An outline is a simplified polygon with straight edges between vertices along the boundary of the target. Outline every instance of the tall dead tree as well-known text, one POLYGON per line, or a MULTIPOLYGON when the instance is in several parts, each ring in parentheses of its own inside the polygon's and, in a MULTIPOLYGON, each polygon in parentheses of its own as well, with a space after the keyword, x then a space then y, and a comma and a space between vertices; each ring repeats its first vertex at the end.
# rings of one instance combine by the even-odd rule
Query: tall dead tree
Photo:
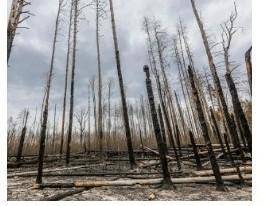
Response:
POLYGON ((14 39, 18 28, 24 28, 29 29, 26 27, 20 27, 19 24, 20 24, 30 17, 30 15, 33 15, 28 11, 24 10, 24 7, 31 4, 30 2, 23 0, 13 0, 11 6, 11 8, 8 22, 7 33, 7 61, 8 63, 11 52, 13 44, 14 39), (26 16, 24 16, 21 20, 21 15, 25 15, 26 14, 26 16))
POLYGON ((168 168, 168 164, 166 154, 166 150, 164 142, 162 138, 161 132, 158 120, 158 118, 156 110, 154 96, 152 88, 152 86, 150 78, 149 67, 145 65, 144 67, 144 71, 146 74, 146 86, 148 95, 149 103, 151 109, 151 113, 154 130, 158 147, 159 151, 160 161, 162 166, 163 176, 163 180, 162 184, 165 188, 166 187, 172 188, 173 186, 168 168))
POLYGON ((85 129, 85 126, 88 113, 82 108, 81 110, 76 113, 74 114, 76 115, 74 115, 77 121, 77 122, 79 125, 80 142, 80 145, 84 152, 86 153, 87 149, 86 146, 86 142, 83 138, 84 133, 85 129))
POLYGON ((71 3, 70 11, 69 28, 68 27, 67 52, 66 62, 65 73, 65 83, 64 88, 63 105, 62 117, 61 132, 60 149, 60 154, 61 156, 63 152, 64 136, 65 122, 66 104, 67 95, 68 81, 68 73, 70 65, 70 59, 71 45, 72 27, 73 8, 73 0, 71 3))
POLYGON ((23 113, 23 126, 20 137, 17 153, 16 160, 18 163, 21 159, 21 158, 23 150, 24 144, 26 133, 27 128, 27 124, 29 112, 30 111, 26 110, 23 113))
MULTIPOLYGON (((168 136, 170 144, 173 148, 174 153, 177 160, 178 169, 180 170, 181 168, 180 160, 177 152, 175 142, 173 136, 172 126, 171 125, 167 108, 165 104, 165 95, 162 94, 162 88, 160 80, 159 72, 157 69, 157 65, 154 53, 154 49, 152 43, 150 31, 150 24, 149 19, 145 17, 143 23, 144 28, 147 35, 149 48, 150 61, 152 64, 152 68, 151 68, 155 78, 160 102, 163 111, 166 127, 168 132, 168 136)), ((169 88, 167 78, 165 72, 165 65, 162 52, 163 49, 160 40, 159 34, 161 34, 160 30, 160 26, 161 27, 157 21, 155 21, 153 25, 154 34, 155 38, 158 49, 158 52, 159 60, 161 68, 163 81, 166 94, 170 95, 169 92, 169 88)))
POLYGON ((129 123, 127 107, 125 91, 124 92, 124 87, 122 74, 121 67, 119 51, 117 38, 115 22, 115 18, 114 13, 113 4, 112 0, 109 0, 111 17, 112 29, 113 37, 115 52, 115 56, 117 68, 118 77, 119 81, 120 90, 121 98, 123 113, 123 118, 125 126, 126 135, 128 151, 129 155, 129 159, 131 167, 132 167, 136 164, 133 152, 133 147, 131 137, 131 133, 129 123))
POLYGON ((78 4, 79 6, 79 0, 73 0, 74 7, 73 10, 73 17, 74 15, 73 22, 73 42, 72 61, 71 81, 70 96, 70 103, 69 120, 67 140, 66 160, 66 164, 69 164, 70 158, 71 143, 72 133, 73 118, 74 100, 74 84, 75 76, 76 58, 76 53, 77 35, 77 26, 79 13, 79 9, 78 4))
POLYGON ((186 105, 187 117, 189 118, 187 118, 189 125, 193 129, 194 133, 194 134, 198 136, 199 134, 198 128, 195 120, 193 106, 192 108, 190 96, 188 91, 187 84, 184 84, 185 81, 186 83, 186 79, 184 75, 183 65, 179 51, 177 44, 177 40, 175 38, 173 41, 173 48, 176 61, 177 64, 178 76, 180 83, 183 96, 185 105, 186 105))
POLYGON ((194 75, 191 67, 189 65, 188 72, 192 90, 193 98, 195 102, 199 120, 202 131, 202 132, 206 147, 207 147, 209 158, 212 168, 216 181, 216 189, 221 191, 225 191, 226 189, 224 185, 224 183, 221 176, 220 171, 211 142, 209 135, 208 128, 207 126, 205 117, 204 112, 202 108, 201 101, 199 97, 198 91, 195 84, 194 79, 194 75))
POLYGON ((48 78, 46 86, 46 95, 43 112, 42 113, 41 131, 40 136, 39 150, 38 161, 38 171, 36 179, 36 184, 40 184, 42 183, 43 163, 45 147, 46 131, 47 127, 48 115, 49 103, 50 91, 52 80, 53 70, 54 66, 54 62, 56 47, 57 38, 61 12, 63 5, 64 0, 59 0, 59 2, 57 14, 55 24, 55 28, 53 42, 51 59, 49 72, 48 74, 48 78))
POLYGON ((222 30, 222 45, 223 49, 226 72, 225 76, 231 97, 234 111, 234 115, 237 122, 239 122, 242 128, 242 132, 248 143, 248 148, 250 153, 252 153, 252 135, 248 123, 241 105, 236 87, 233 79, 231 73, 236 67, 235 66, 232 70, 232 66, 230 62, 230 55, 229 53, 233 37, 237 31, 236 27, 235 26, 235 22, 237 18, 237 10, 235 2, 234 4, 234 10, 229 17, 228 21, 226 21, 222 26, 221 24, 222 30))
POLYGON ((250 88, 251 93, 252 95, 252 64, 251 60, 252 46, 246 51, 245 56, 246 67, 248 78, 248 80, 250 88))
MULTIPOLYGON (((221 85, 219 77, 215 66, 214 61, 206 33, 204 29, 203 23, 200 18, 197 9, 196 10, 195 0, 191 0, 192 8, 200 30, 206 52, 208 59, 209 67, 211 71, 213 78, 215 86, 222 108, 228 131, 227 132, 229 133, 233 140, 233 142, 236 148, 239 148, 240 146, 238 135, 236 132, 236 126, 231 119, 229 113, 228 108, 221 85)), ((243 154, 240 155, 243 156, 243 154)))
POLYGON ((98 79, 98 132, 100 156, 102 157, 103 141, 103 131, 102 126, 103 122, 102 115, 102 83, 101 66, 101 62, 100 43, 100 20, 105 16, 105 12, 104 8, 105 6, 105 2, 101 0, 94 0, 95 5, 96 21, 96 41, 97 55, 97 59, 98 79))

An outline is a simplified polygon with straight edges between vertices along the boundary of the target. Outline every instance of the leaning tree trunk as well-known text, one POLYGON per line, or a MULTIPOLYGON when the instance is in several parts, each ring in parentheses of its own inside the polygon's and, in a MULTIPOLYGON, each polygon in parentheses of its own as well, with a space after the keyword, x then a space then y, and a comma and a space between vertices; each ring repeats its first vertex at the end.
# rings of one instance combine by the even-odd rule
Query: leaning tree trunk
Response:
POLYGON ((62 4, 60 0, 59 2, 59 6, 56 19, 54 36, 53 43, 52 53, 51 60, 50 68, 49 72, 48 79, 46 87, 46 95, 42 117, 41 127, 40 140, 39 148, 38 163, 38 173, 36 179, 36 184, 41 184, 42 182, 43 166, 43 162, 45 149, 46 129, 47 129, 48 113, 49 101, 50 91, 52 78, 54 65, 54 61, 55 53, 57 38, 58 30, 59 20, 61 9, 62 4))
POLYGON ((168 153, 168 151, 166 137, 165 128, 164 124, 163 117, 160 105, 158 105, 158 113, 160 126, 162 138, 163 138, 163 141, 165 145, 165 151, 167 155, 168 153))
POLYGON ((154 97, 151 82, 150 77, 149 70, 148 66, 144 66, 144 71, 146 74, 146 85, 149 101, 149 103, 151 111, 152 120, 156 138, 157 144, 158 146, 160 159, 163 173, 163 180, 162 184, 166 187, 172 187, 172 183, 170 174, 168 168, 168 164, 166 154, 166 150, 164 142, 162 138, 162 137, 159 125, 157 113, 156 111, 154 97))
POLYGON ((64 136, 65 121, 66 103, 67 91, 68 83, 68 74, 70 59, 71 41, 72 22, 73 10, 73 2, 71 2, 70 17, 70 22, 68 32, 68 38, 67 42, 68 46, 67 51, 66 68, 65 71, 65 81, 64 90, 63 105, 62 122, 61 133, 60 150, 60 154, 61 156, 63 152, 64 136))
POLYGON ((208 128, 206 122, 204 113, 202 107, 198 92, 198 91, 194 82, 194 77, 193 72, 191 67, 189 65, 188 72, 190 81, 193 95, 194 98, 193 98, 196 104, 196 109, 198 114, 198 118, 200 122, 200 124, 202 131, 203 137, 207 148, 210 161, 212 168, 216 181, 217 190, 225 191, 225 188, 224 183, 221 176, 219 167, 215 156, 211 142, 209 135, 208 128))
POLYGON ((248 145, 249 152, 252 153, 252 135, 246 118, 240 102, 235 84, 232 77, 230 73, 226 73, 225 76, 229 89, 232 99, 233 106, 235 118, 240 122, 242 128, 243 134, 247 141, 248 145))
POLYGON ((125 126, 126 135, 128 151, 130 164, 132 168, 136 163, 133 151, 133 147, 131 137, 131 133, 129 123, 127 107, 126 99, 123 82, 123 78, 122 76, 120 59, 117 38, 116 30, 114 13, 113 4, 112 0, 109 0, 110 5, 111 19, 112 26, 113 38, 115 50, 115 54, 117 69, 118 76, 120 89, 122 106, 123 112, 123 118, 125 126))
POLYGON ((201 170, 202 168, 202 166, 198 151, 197 145, 196 145, 194 137, 192 132, 191 131, 190 129, 189 131, 189 135, 190 139, 194 154, 195 162, 196 160, 197 170, 201 170))
POLYGON ((78 10, 78 6, 79 0, 73 0, 74 2, 74 18, 73 27, 74 25, 73 32, 73 43, 72 62, 72 66, 71 81, 70 100, 69 122, 68 129, 67 145, 66 156, 66 164, 69 164, 70 158, 71 143, 72 133, 73 115, 74 97, 74 82, 75 78, 76 54, 76 44, 77 32, 78 10))
MULTIPOLYGON (((231 119, 228 110, 228 108, 221 85, 219 77, 217 73, 212 54, 210 49, 209 44, 206 33, 204 29, 203 24, 200 18, 197 10, 195 5, 195 1, 191 0, 191 2, 193 10, 195 16, 201 33, 204 45, 208 59, 209 65, 213 78, 216 90, 220 100, 224 115, 225 120, 227 124, 227 126, 228 132, 233 139, 236 148, 239 148, 239 140, 238 135, 236 132, 236 126, 232 120, 231 119)), ((243 154, 240 155, 243 156, 243 154)))
POLYGON ((252 95, 252 64, 251 59, 252 45, 247 51, 245 54, 246 69, 247 69, 248 80, 250 88, 251 93, 252 95))

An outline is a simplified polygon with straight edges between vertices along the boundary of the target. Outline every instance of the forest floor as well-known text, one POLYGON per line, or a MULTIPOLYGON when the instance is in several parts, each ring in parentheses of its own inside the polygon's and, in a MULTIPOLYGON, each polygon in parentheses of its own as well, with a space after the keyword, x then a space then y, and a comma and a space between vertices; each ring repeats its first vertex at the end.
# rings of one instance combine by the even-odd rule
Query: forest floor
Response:
MULTIPOLYGON (((171 190, 164 190, 156 186, 137 185, 135 186, 107 186, 87 189, 77 194, 67 196, 59 200, 68 201, 98 201, 102 200, 111 201, 126 201, 130 200, 145 201, 152 200, 177 201, 205 201, 209 200, 216 201, 251 201, 252 197, 252 190, 251 181, 247 181, 247 183, 241 187, 237 184, 234 184, 230 182, 225 182, 228 192, 222 192, 216 191, 214 183, 206 184, 196 184, 192 183, 186 184, 175 184, 175 189, 171 190)), ((43 182, 57 182, 70 183, 76 180, 130 180, 134 178, 156 178, 161 177, 160 174, 140 175, 138 173, 159 172, 159 168, 149 168, 130 170, 126 161, 116 162, 92 163, 86 163, 87 166, 83 168, 77 168, 69 171, 63 170, 50 173, 62 174, 69 173, 87 173, 87 176, 43 176, 43 182), (100 173, 115 172, 134 172, 138 175, 129 175, 90 176, 91 173, 100 173)), ((9 201, 21 201, 44 200, 55 195, 75 190, 74 188, 65 188, 61 189, 55 188, 33 189, 33 185, 35 181, 36 175, 33 174, 26 177, 18 176, 7 177, 7 195, 9 201)), ((170 162, 170 169, 173 177, 180 177, 188 176, 187 172, 191 170, 196 170, 188 165, 183 165, 182 174, 177 174, 175 165, 170 162)), ((31 167, 30 165, 24 167, 8 169, 8 175, 19 173, 36 171, 36 165, 31 167)), ((61 165, 49 163, 50 164, 44 165, 44 169, 60 169, 65 167, 62 163, 61 165)), ((77 164, 73 164, 68 167, 75 167, 77 164)))
MULTIPOLYGON (((252 197, 252 190, 251 186, 244 186, 240 188, 237 186, 227 186, 229 192, 222 192, 216 191, 214 185, 206 184, 183 184, 179 185, 175 185, 175 190, 162 190, 153 186, 142 186, 138 185, 133 187, 102 187, 94 188, 84 191, 81 193, 69 196, 62 199, 64 201, 101 201, 99 200, 108 201, 127 201, 131 200, 144 201, 150 200, 179 201, 186 201, 190 200, 195 201, 205 201, 209 200, 218 201, 251 201, 252 197)), ((71 189, 55 189, 47 188, 40 190, 31 189, 35 178, 30 178, 16 178, 8 179, 8 200, 11 201, 23 200, 24 201, 41 200, 55 194, 73 190, 71 189)), ((45 181, 57 181, 58 178, 45 178, 45 181)), ((73 179, 69 178, 68 181, 73 179)))

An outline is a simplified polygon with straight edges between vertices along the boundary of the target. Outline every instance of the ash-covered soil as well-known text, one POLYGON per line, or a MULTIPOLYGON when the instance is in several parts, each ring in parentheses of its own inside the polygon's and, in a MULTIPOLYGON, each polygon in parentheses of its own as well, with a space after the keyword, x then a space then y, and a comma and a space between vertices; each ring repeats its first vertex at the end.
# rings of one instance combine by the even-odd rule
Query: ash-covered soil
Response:
MULTIPOLYGON (((251 186, 245 186, 241 187, 233 185, 231 186, 227 186, 229 192, 220 192, 215 190, 215 186, 212 184, 183 184, 179 185, 175 185, 175 190, 163 190, 154 186, 142 186, 138 185, 133 187, 102 187, 86 190, 81 193, 69 196, 61 199, 65 201, 98 201, 102 200, 111 201, 119 201, 134 200, 143 201, 154 200, 175 201, 180 200, 185 201, 192 200, 197 201, 201 200, 228 201, 251 201, 252 195, 252 190, 251 186)), ((20 178, 12 178, 8 179, 8 200, 22 200, 26 201, 31 200, 41 200, 50 196, 72 190, 73 189, 56 189, 46 188, 41 190, 31 189, 35 178, 20 178)), ((58 181, 58 178, 50 177, 44 179, 45 181, 50 182, 58 181)), ((65 178, 62 182, 69 182, 75 179, 81 179, 79 178, 65 178)), ((92 178, 93 180, 98 179, 96 180, 103 179, 101 178, 92 178)), ((114 178, 103 178, 109 180, 114 178)), ((84 179, 92 179, 90 178, 81 178, 84 179)))
MULTIPOLYGON (((175 201, 179 200, 183 201, 194 200, 198 200, 241 201, 251 201, 252 197, 252 188, 250 183, 248 183, 242 187, 238 185, 227 182, 228 192, 222 192, 216 191, 214 184, 176 184, 174 190, 164 190, 155 186, 144 186, 138 185, 131 187, 101 187, 89 189, 77 194, 68 196, 60 199, 66 201, 98 201, 102 200, 113 201, 119 201, 134 200, 143 201, 154 200, 175 201)), ((31 188, 36 180, 34 175, 30 177, 19 177, 15 176, 7 179, 8 185, 8 200, 21 200, 26 201, 39 200, 43 200, 54 195, 63 193, 74 190, 70 188, 64 189, 45 188, 40 190, 31 188)), ((74 176, 70 177, 66 176, 65 177, 59 176, 54 177, 44 176, 43 178, 43 182, 72 182, 75 180, 114 180, 129 179, 128 177, 114 176, 92 177, 82 176, 78 177, 74 176)), ((36 171, 36 168, 26 168, 12 169, 8 170, 8 174, 12 174, 16 172, 36 171)), ((76 169, 72 172, 88 172, 94 171, 96 167, 91 168, 84 168, 76 169)), ((150 172, 157 171, 156 169, 145 169, 144 172, 150 172)), ((160 177, 160 175, 148 175, 147 178, 151 178, 160 177)), ((132 171, 127 168, 121 171, 132 171)), ((104 172, 111 169, 112 168, 105 168, 104 172)), ((65 173, 65 171, 60 171, 57 173, 65 173)), ((187 170, 190 168, 187 167, 182 170, 187 170)), ((136 178, 140 178, 140 176, 135 176, 136 178)), ((140 173, 144 171, 136 171, 140 173)))

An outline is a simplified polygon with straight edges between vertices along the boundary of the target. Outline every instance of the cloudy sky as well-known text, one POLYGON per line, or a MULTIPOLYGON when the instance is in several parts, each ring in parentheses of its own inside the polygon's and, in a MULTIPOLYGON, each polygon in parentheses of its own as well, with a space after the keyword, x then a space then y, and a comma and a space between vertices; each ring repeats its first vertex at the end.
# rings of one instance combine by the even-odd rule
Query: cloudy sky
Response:
MULTIPOLYGON (((192 11, 190 0, 132 0, 128 1, 122 0, 113 0, 115 13, 118 39, 119 43, 123 76, 128 99, 132 101, 145 94, 144 75, 142 71, 143 65, 148 63, 146 53, 147 49, 145 41, 146 37, 142 28, 142 20, 144 16, 154 17, 160 20, 163 26, 170 35, 175 34, 177 22, 180 16, 186 26, 196 67, 201 68, 207 68, 207 61, 200 33, 192 11)), ((34 15, 23 24, 31 29, 21 29, 15 39, 8 70, 8 116, 15 116, 24 108, 34 109, 40 107, 43 94, 44 81, 49 68, 53 35, 58 1, 54 0, 39 1, 32 0, 32 5, 28 8, 34 15)), ((95 34, 95 13, 92 8, 83 9, 82 19, 79 25, 77 48, 76 82, 75 95, 75 109, 87 105, 87 86, 91 78, 97 74, 95 34)), ((236 0, 238 15, 237 26, 240 28, 232 44, 231 58, 241 65, 236 71, 235 76, 241 79, 245 79, 244 53, 251 44, 251 1, 245 0, 236 0)), ((226 20, 233 9, 233 0, 197 0, 197 5, 211 39, 217 41, 220 37, 220 24, 226 20)), ((61 109, 63 93, 66 50, 67 45, 66 38, 68 23, 69 11, 65 10, 63 19, 55 59, 54 77, 52 82, 50 111, 52 112, 55 103, 59 111, 61 109)), ((116 69, 113 46, 111 26, 109 15, 103 20, 101 28, 101 49, 103 82, 107 82, 109 78, 113 78, 115 85, 114 96, 119 97, 118 83, 116 79, 116 69)), ((171 84, 176 88, 178 84, 176 65, 169 58, 170 64, 168 70, 171 84)), ((80 0, 84 3, 89 1, 80 0)), ((9 9, 11 0, 9 0, 9 9)))

